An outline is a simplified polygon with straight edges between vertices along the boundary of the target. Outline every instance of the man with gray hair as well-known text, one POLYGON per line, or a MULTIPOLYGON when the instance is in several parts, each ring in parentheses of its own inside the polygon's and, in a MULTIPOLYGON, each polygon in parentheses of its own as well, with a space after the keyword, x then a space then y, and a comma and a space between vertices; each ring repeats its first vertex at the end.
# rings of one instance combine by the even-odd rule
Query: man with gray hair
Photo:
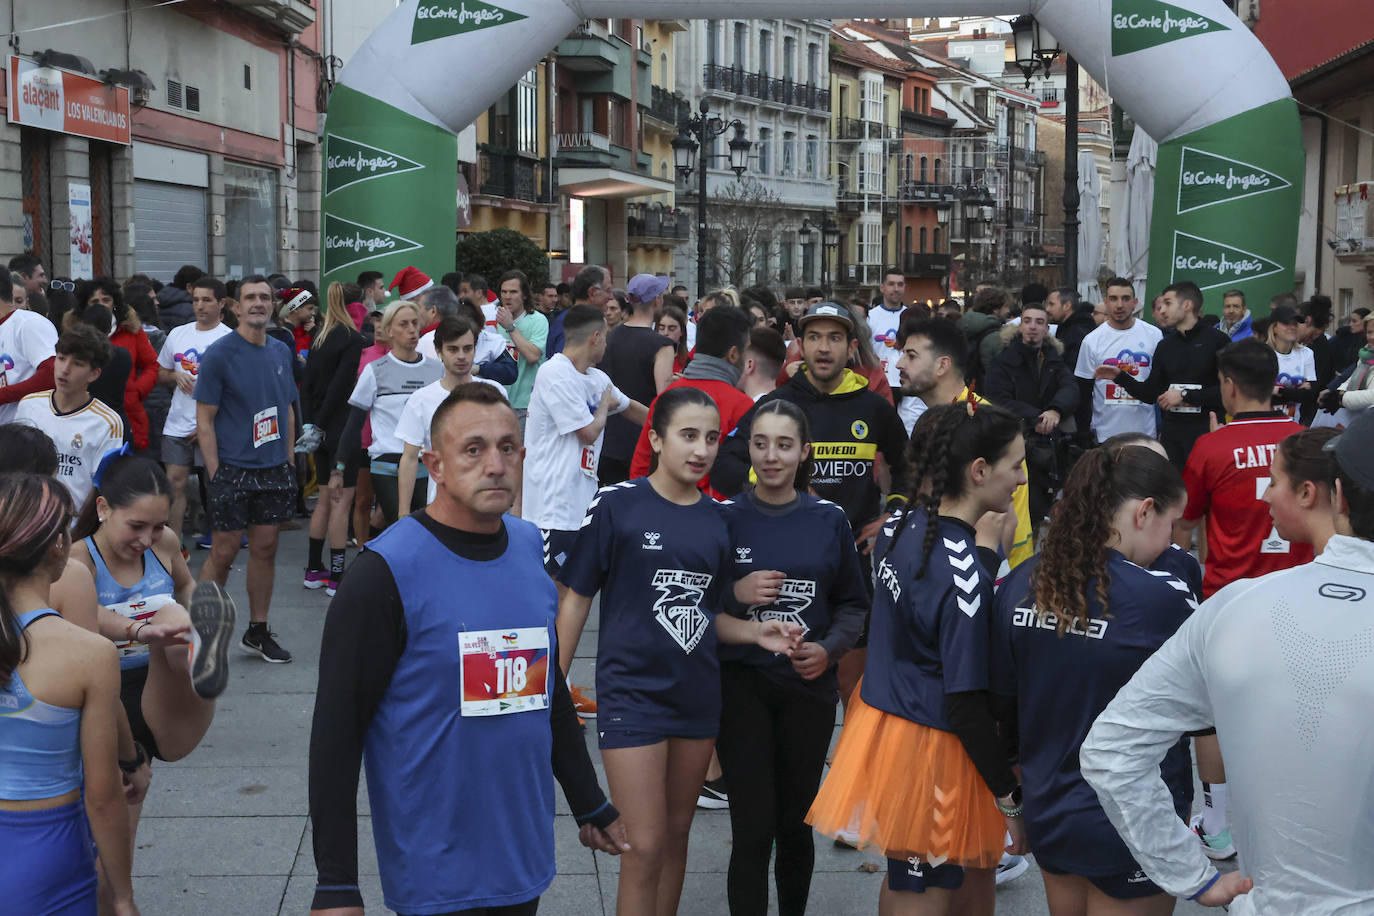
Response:
MULTIPOLYGON (((581 304, 591 305, 604 312, 606 303, 611 297, 611 277, 609 271, 599 265, 590 265, 582 269, 575 277, 571 286, 570 293, 574 305, 581 304)), ((546 359, 562 351, 565 341, 563 329, 563 313, 560 313, 549 320, 549 327, 545 350, 546 359)))

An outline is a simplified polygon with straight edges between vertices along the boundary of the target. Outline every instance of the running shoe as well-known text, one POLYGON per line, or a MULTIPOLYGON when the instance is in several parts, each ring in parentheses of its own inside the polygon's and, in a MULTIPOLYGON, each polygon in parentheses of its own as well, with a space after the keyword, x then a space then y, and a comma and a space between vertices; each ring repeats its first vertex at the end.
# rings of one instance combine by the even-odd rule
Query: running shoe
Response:
POLYGON ((729 807, 728 795, 723 777, 713 780, 707 780, 703 785, 699 793, 697 807, 704 809, 724 809, 729 807))
POLYGON ((1198 838, 1206 855, 1213 860, 1223 860, 1232 858, 1237 854, 1229 828, 1223 830, 1216 834, 1208 834, 1204 832, 1202 825, 1202 814, 1200 813, 1191 818, 1190 827, 1198 838))
POLYGON ((241 645, 246 652, 260 657, 265 661, 271 663, 288 663, 292 661, 292 655, 275 641, 275 635, 264 626, 260 628, 255 628, 251 626, 242 638, 241 645))
POLYGON ((833 845, 838 849, 858 850, 860 848, 858 844, 859 840, 857 833, 846 830, 843 830, 836 833, 833 845))
POLYGON ((327 596, 331 597, 335 596, 339 585, 339 580, 331 579, 327 580, 326 591, 327 596))
POLYGON ((206 531, 196 543, 197 549, 204 550, 209 550, 212 545, 212 534, 210 531, 206 531))
POLYGON ((572 700, 577 713, 582 718, 597 718, 597 703, 583 694, 581 688, 570 684, 569 689, 572 700))
POLYGON ((328 570, 314 570, 306 568, 303 585, 307 589, 314 590, 327 587, 330 582, 330 575, 328 570))
POLYGON ((228 670, 227 651, 236 616, 235 605, 225 589, 212 580, 198 583, 193 592, 189 610, 192 622, 192 660, 190 669, 193 686, 198 695, 205 699, 213 699, 222 693, 227 685, 228 670))
POLYGON ((1029 868, 1029 861, 1023 856, 1004 853, 997 867, 995 880, 997 885, 1001 885, 1023 875, 1029 868))

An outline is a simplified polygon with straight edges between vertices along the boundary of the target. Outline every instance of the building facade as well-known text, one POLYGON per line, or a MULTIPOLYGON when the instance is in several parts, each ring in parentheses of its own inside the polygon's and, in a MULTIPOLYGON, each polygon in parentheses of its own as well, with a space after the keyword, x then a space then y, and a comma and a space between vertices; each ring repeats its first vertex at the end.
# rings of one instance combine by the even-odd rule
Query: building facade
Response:
MULTIPOLYGON (((820 19, 768 19, 764 20, 697 20, 679 37, 676 85, 695 112, 706 101, 711 117, 741 122, 751 145, 749 167, 740 179, 728 168, 727 134, 698 156, 698 166, 707 168, 707 286, 766 282, 775 286, 818 284, 822 278, 820 225, 834 207, 835 193, 830 167, 831 101, 828 48, 830 20, 820 19)), ((696 219, 697 180, 695 174, 678 188, 678 203, 691 214, 692 244, 678 251, 676 275, 694 288, 697 252, 696 219)))
POLYGON ((35 253, 54 277, 145 274, 166 281, 185 263, 230 279, 251 273, 279 271, 294 277, 317 277, 319 256, 320 108, 330 74, 320 51, 315 7, 304 0, 285 0, 269 5, 193 0, 171 7, 135 7, 109 0, 45 3, 1 0, 0 11, 13 28, 5 100, 11 114, 0 129, 0 251, 35 253), (45 111, 43 102, 79 97, 90 120, 67 116, 62 102, 45 111), (99 22, 49 28, 53 22, 101 16, 99 22))

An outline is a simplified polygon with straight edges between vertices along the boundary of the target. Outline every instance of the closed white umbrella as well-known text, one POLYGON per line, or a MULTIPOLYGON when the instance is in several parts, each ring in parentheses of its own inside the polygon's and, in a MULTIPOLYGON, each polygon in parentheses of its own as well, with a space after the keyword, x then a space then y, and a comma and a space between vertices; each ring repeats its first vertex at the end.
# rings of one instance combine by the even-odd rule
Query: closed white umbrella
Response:
POLYGON ((1126 162, 1126 186, 1114 229, 1114 262, 1116 275, 1133 279, 1137 299, 1143 302, 1146 293, 1149 244, 1158 144, 1137 125, 1126 162))
POLYGON ((1097 277, 1103 261, 1103 238, 1100 210, 1101 191, 1100 180, 1094 154, 1088 150, 1082 150, 1079 155, 1078 172, 1079 208, 1078 263, 1077 288, 1084 301, 1095 303, 1102 301, 1097 277))

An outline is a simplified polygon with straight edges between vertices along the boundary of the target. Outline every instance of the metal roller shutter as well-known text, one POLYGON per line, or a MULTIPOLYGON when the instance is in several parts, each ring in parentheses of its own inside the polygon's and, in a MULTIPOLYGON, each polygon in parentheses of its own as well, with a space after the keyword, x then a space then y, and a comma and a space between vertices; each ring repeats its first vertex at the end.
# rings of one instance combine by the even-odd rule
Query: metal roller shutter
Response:
POLYGON ((135 271, 165 282, 169 282, 182 265, 193 265, 208 270, 206 196, 204 188, 138 180, 135 184, 135 271))

